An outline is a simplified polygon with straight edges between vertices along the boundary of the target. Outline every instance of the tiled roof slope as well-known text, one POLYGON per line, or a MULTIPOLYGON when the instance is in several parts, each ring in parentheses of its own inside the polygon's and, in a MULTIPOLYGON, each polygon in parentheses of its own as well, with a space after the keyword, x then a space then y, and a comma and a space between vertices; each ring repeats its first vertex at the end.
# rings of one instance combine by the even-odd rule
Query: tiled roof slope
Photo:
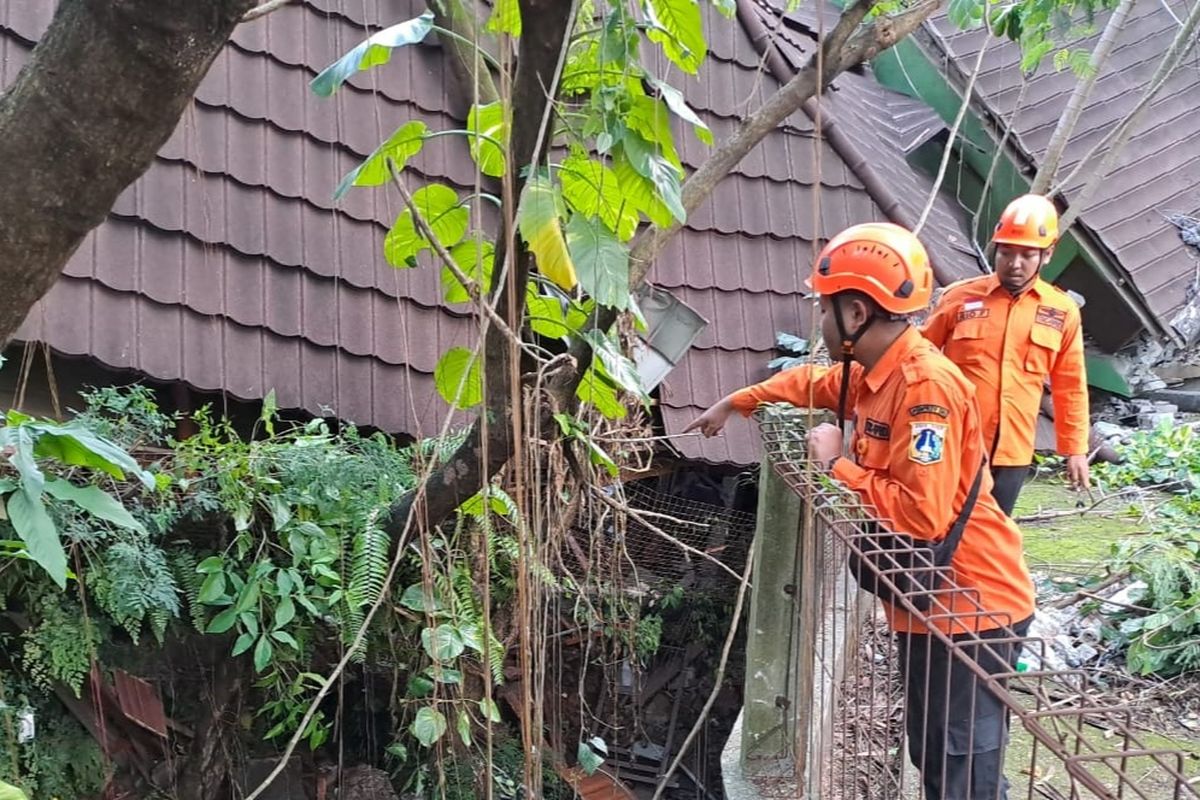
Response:
MULTIPOLYGON (((666 432, 674 435, 727 392, 768 377, 776 331, 789 331, 807 338, 811 332, 811 301, 803 296, 815 247, 849 224, 875 220, 915 221, 932 189, 932 181, 904 162, 903 147, 936 123, 924 107, 875 83, 867 74, 845 74, 834 81, 834 89, 822 99, 822 114, 845 132, 862 158, 867 158, 891 188, 901 208, 885 210, 840 153, 823 137, 820 142, 821 182, 815 181, 813 122, 803 111, 793 114, 787 125, 771 133, 744 163, 753 162, 761 150, 773 165, 772 177, 760 179, 761 188, 731 178, 722 183, 691 221, 722 217, 734 235, 700 235, 686 230, 666 248, 650 277, 676 294, 711 322, 687 356, 666 379, 659 395, 666 432), (812 202, 820 201, 821 225, 814 229, 812 202)), ((733 41, 706 63, 699 80, 674 73, 669 77, 710 122, 718 121, 717 141, 725 131, 779 87, 781 82, 766 68, 744 23, 728 26, 733 41), (731 96, 716 88, 747 86, 754 88, 731 96)), ((946 280, 977 274, 974 257, 962 248, 966 240, 956 209, 939 196, 922 237, 946 280)), ((750 422, 735 417, 718 438, 680 437, 672 443, 686 457, 719 463, 751 464, 759 460, 758 437, 750 422)), ((771 6, 755 6, 793 67, 806 59, 815 41, 794 30, 777 27, 771 6)), ((709 11, 709 38, 721 19, 709 11)), ((836 11, 826 15, 832 26, 836 11)))
MULTIPOLYGON (((1200 119, 1200 52, 1194 49, 1151 104, 1100 189, 1079 216, 1079 223, 1090 229, 1130 277, 1152 313, 1166 322, 1180 306, 1197 267, 1196 252, 1183 243, 1177 229, 1164 218, 1170 213, 1200 214, 1200 119)), ((1059 178, 1068 175, 1086 153, 1129 113, 1142 96, 1190 6, 1178 0, 1155 0, 1134 5, 1081 115, 1060 167, 1059 178)), ((986 109, 1004 124, 1012 118, 1014 142, 1034 164, 1040 162, 1077 79, 1069 69, 1055 71, 1050 63, 1042 65, 1027 87, 1020 110, 1012 116, 1020 87, 1019 52, 1014 44, 992 40, 975 87, 986 109)), ((986 34, 980 30, 965 32, 955 29, 943 15, 927 25, 934 43, 962 75, 971 71, 986 34)), ((1073 45, 1091 52, 1108 18, 1107 12, 1096 19, 1095 34, 1073 45)), ((1099 159, 1064 190, 1065 201, 1072 202, 1099 159)))
MULTIPOLYGON (((427 260, 419 269, 395 271, 382 260, 381 242, 400 205, 390 191, 354 189, 337 207, 329 200, 336 182, 394 128, 410 119, 422 119, 433 129, 460 127, 466 110, 435 42, 398 50, 389 64, 353 78, 332 100, 314 97, 307 85, 316 72, 365 37, 367 28, 412 17, 425 8, 421 0, 300 0, 239 29, 207 77, 176 132, 147 174, 123 195, 108 221, 87 239, 54 289, 30 314, 19 338, 42 340, 64 353, 93 356, 105 364, 252 400, 274 388, 281 407, 299 407, 417 436, 435 434, 447 414, 431 378, 440 351, 472 340, 472 320, 440 302, 438 270, 427 260)), ((658 261, 651 277, 711 321, 691 352, 660 389, 664 426, 674 434, 724 392, 766 376, 777 330, 806 332, 810 323, 803 285, 816 244, 849 224, 887 217, 856 173, 825 140, 816 148, 821 180, 816 178, 812 121, 799 111, 755 149, 692 216, 658 261), (821 221, 814 224, 813 203, 820 201, 821 221)), ((777 86, 742 25, 707 11, 706 28, 712 53, 697 76, 682 75, 658 59, 654 70, 679 87, 721 140, 777 86)), ((0 0, 0 82, 9 84, 50 20, 49 4, 0 0)), ((410 163, 412 185, 439 179, 465 192, 474 177, 460 137, 440 137, 410 163)), ((716 440, 678 439, 683 455, 715 462, 747 464, 757 460, 757 435, 741 420, 716 440)), ((681 157, 692 170, 708 153, 689 131, 679 131, 681 157)), ((958 276, 973 269, 968 258, 949 266, 958 276)), ((923 202, 924 194, 914 190, 910 202, 923 202)), ((896 100, 872 94, 871 103, 896 100)))

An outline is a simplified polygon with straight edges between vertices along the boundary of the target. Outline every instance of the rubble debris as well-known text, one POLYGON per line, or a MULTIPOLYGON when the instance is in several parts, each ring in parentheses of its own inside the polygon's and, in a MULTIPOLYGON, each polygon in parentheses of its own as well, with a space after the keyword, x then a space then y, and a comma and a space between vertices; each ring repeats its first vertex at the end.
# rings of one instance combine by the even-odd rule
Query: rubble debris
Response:
POLYGON ((120 709, 125 717, 136 724, 164 739, 168 736, 168 724, 162 700, 157 689, 146 681, 117 668, 114 672, 114 682, 120 709))

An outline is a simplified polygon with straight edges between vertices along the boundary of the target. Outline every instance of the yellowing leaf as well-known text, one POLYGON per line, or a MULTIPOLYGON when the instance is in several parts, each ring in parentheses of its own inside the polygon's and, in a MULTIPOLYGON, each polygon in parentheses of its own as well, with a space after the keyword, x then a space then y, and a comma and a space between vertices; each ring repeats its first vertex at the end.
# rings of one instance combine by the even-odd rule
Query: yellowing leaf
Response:
POLYGON ((518 0, 497 0, 492 13, 486 26, 487 30, 494 33, 505 33, 515 37, 520 36, 522 29, 522 24, 518 0))
POLYGON ((447 351, 436 365, 434 375, 436 388, 440 396, 453 407, 463 409, 473 407, 482 401, 482 378, 478 359, 475 353, 464 347, 454 347, 447 351))
POLYGON ((647 0, 645 6, 652 28, 647 35, 650 40, 660 44, 668 58, 685 72, 696 73, 707 51, 699 2, 695 0, 647 0))
MULTIPOLYGON (((461 241, 468 227, 468 209, 460 204, 457 194, 447 186, 435 183, 421 188, 413 194, 414 204, 441 244, 446 247, 451 247, 461 241)), ((392 266, 400 268, 414 266, 413 260, 418 253, 430 247, 430 243, 418 232, 410 210, 406 209, 401 213, 385 238, 385 257, 392 266)))
POLYGON ((524 188, 518 213, 518 226, 522 237, 533 254, 540 272, 564 290, 574 289, 578 281, 575 270, 561 229, 559 208, 560 200, 557 190, 546 178, 539 176, 530 179, 524 188))
POLYGON ((502 103, 498 101, 484 105, 473 105, 468 114, 467 124, 469 147, 472 156, 484 174, 495 177, 503 177, 505 170, 505 150, 508 134, 502 103))
POLYGON ((623 241, 629 240, 635 234, 638 222, 637 209, 622 193, 620 183, 613 171, 598 161, 579 155, 573 155, 565 159, 560 168, 559 173, 564 198, 570 208, 586 217, 597 217, 623 241))

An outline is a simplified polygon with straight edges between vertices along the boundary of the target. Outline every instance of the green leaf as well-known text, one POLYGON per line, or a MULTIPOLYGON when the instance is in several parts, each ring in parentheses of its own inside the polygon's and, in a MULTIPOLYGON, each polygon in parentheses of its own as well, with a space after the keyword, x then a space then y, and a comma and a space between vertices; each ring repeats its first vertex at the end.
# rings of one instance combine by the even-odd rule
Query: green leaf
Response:
MULTIPOLYGON (((490 290, 494 261, 494 243, 485 240, 481 242, 473 238, 468 238, 450 250, 452 258, 463 274, 475 281, 485 296, 490 290)), ((446 303, 465 303, 471 301, 471 297, 467 290, 448 267, 442 266, 441 279, 446 303)))
POLYGON ((411 675, 408 680, 406 690, 406 695, 411 698, 417 699, 421 699, 430 695, 435 690, 435 683, 427 677, 420 675, 411 675))
POLYGON ((226 580, 224 572, 215 572, 207 575, 200 588, 197 598, 198 602, 206 604, 213 603, 218 600, 224 595, 226 586, 226 580))
POLYGON ((588 743, 580 741, 578 745, 577 750, 577 760, 580 766, 585 772, 589 776, 595 773, 603 764, 603 758, 596 754, 588 744, 588 743))
POLYGON ((58 478, 52 478, 45 483, 45 491, 59 500, 73 503, 94 516, 112 523, 122 528, 146 534, 145 529, 120 502, 108 493, 94 485, 80 487, 58 478))
POLYGON ((45 570, 60 588, 65 588, 67 575, 67 557, 55 525, 46 510, 40 496, 31 497, 26 490, 10 494, 7 504, 8 517, 18 536, 24 541, 30 558, 45 570))
POLYGON ((403 125, 378 147, 357 167, 346 175, 338 185, 333 196, 334 201, 341 199, 352 186, 376 186, 384 184, 391 180, 391 171, 388 165, 389 159, 395 163, 398 172, 404 169, 408 159, 414 156, 421 150, 428 128, 423 121, 415 120, 403 125))
POLYGON ((260 673, 263 672, 270 662, 273 652, 273 647, 269 638, 265 635, 260 637, 254 649, 253 660, 256 672, 260 673))
POLYGON ((274 628, 279 629, 284 627, 290 623, 295 617, 296 612, 293 600, 289 597, 282 600, 275 609, 274 620, 274 628))
POLYGON ((685 72, 696 73, 706 54, 707 48, 704 35, 700 7, 697 0, 647 0, 645 6, 652 28, 647 35, 650 40, 660 44, 668 58, 685 72))
POLYGON ((617 234, 623 242, 630 239, 636 231, 638 223, 637 207, 623 196, 619 180, 614 172, 599 162, 577 154, 564 160, 559 170, 563 198, 571 209, 587 217, 599 217, 607 228, 617 234))
POLYGON ((90 467, 102 471, 122 481, 126 472, 133 474, 149 489, 154 490, 157 484, 153 475, 140 467, 136 460, 116 444, 96 435, 76 420, 62 425, 40 422, 29 423, 25 426, 36 436, 34 452, 39 457, 54 458, 65 464, 90 467))
POLYGON ((447 667, 441 667, 435 668, 432 666, 427 670, 427 674, 438 682, 451 685, 460 685, 462 681, 463 675, 461 671, 447 667))
POLYGON ((200 574, 210 574, 223 570, 223 559, 219 556, 211 556, 206 558, 197 565, 196 572, 200 574))
MULTIPOLYGON (((469 213, 465 206, 460 205, 457 193, 444 184, 434 183, 421 188, 413 193, 413 203, 443 247, 452 247, 462 240, 467 230, 469 213)), ((399 268, 409 267, 417 254, 431 246, 427 239, 418 232, 410 209, 405 209, 399 216, 385 238, 384 248, 387 261, 393 266, 399 268)))
POLYGON ((254 643, 256 638, 254 634, 248 632, 240 635, 235 644, 231 653, 231 657, 236 657, 246 652, 254 643))
POLYGON ((465 645, 459 631, 451 625, 440 625, 423 629, 421 635, 422 644, 430 657, 437 661, 446 662, 458 657, 465 650, 465 645))
POLYGON ((602 332, 597 330, 585 332, 584 336, 591 346, 596 357, 601 363, 605 373, 615 381, 620 388, 646 401, 649 397, 643 388, 633 361, 624 355, 613 340, 602 332))
POLYGON ((655 152, 651 145, 639 135, 628 130, 623 140, 624 151, 633 169, 653 185, 658 200, 667 208, 674 219, 682 224, 686 219, 686 212, 682 203, 680 177, 679 171, 662 155, 655 152))
POLYGON ((481 402, 483 395, 482 378, 478 356, 466 347, 454 347, 446 352, 435 367, 435 385, 440 396, 453 407, 464 409, 473 407, 481 402))
POLYGON ((980 23, 983 4, 978 0, 951 0, 948 9, 948 18, 955 27, 962 29, 976 28, 980 23))
POLYGON ((582 306, 564 297, 552 294, 546 295, 539 294, 534 283, 530 282, 527 286, 526 311, 529 324, 536 334, 550 338, 560 339, 578 332, 587 321, 590 313, 590 307, 594 307, 593 301, 589 300, 582 306))
POLYGON ((447 724, 443 714, 433 707, 423 707, 417 713, 410 727, 410 731, 413 735, 423 746, 430 747, 441 738, 447 728, 447 724))
POLYGON ((27 795, 20 789, 5 782, 0 779, 0 800, 28 800, 27 795))
POLYGON ((612 384, 601 377, 597 371, 597 363, 593 362, 592 366, 586 371, 577 388, 577 396, 582 402, 591 404, 605 417, 609 419, 620 419, 626 416, 627 410, 619 398, 612 384))
POLYGON ((374 34, 317 75, 310 83, 311 90, 319 96, 328 97, 356 72, 390 61, 392 49, 422 41, 433 28, 434 14, 428 11, 418 17, 387 28, 374 34))
POLYGON ((434 594, 427 603, 423 584, 413 584, 405 590, 400 600, 401 605, 412 610, 423 613, 441 613, 445 608, 434 594))
POLYGON ((686 102, 682 92, 665 82, 651 76, 647 76, 647 80, 655 87, 672 112, 685 121, 691 124, 698 139, 706 145, 713 146, 712 132, 708 126, 686 102))
POLYGON ((560 210, 561 200, 555 186, 544 176, 535 176, 528 181, 523 191, 517 217, 518 226, 522 237, 535 257, 539 271, 561 288, 568 291, 574 288, 578 281, 560 225, 560 210))
POLYGON ((596 221, 575 213, 566 226, 566 239, 582 288, 601 305, 624 311, 629 307, 629 253, 611 232, 596 221))
POLYGON ((486 26, 487 30, 494 33, 504 33, 514 37, 521 36, 522 25, 518 0, 497 0, 486 26))
POLYGON ((501 178, 505 172, 505 150, 507 146, 508 132, 503 104, 499 101, 482 105, 473 105, 468 113, 467 124, 469 148, 472 157, 485 175, 501 178))
POLYGON ((292 635, 286 631, 280 630, 276 630, 271 633, 271 638, 289 646, 294 650, 298 652, 300 651, 300 645, 292 635))
POLYGON ((625 118, 626 129, 622 136, 623 141, 629 137, 631 133, 641 138, 650 153, 660 156, 681 176, 682 165, 674 144, 674 137, 671 127, 671 115, 669 109, 663 101, 646 95, 639 81, 632 84, 636 91, 631 95, 629 111, 625 118))
POLYGON ((234 606, 223 611, 215 617, 209 624, 206 630, 207 633, 214 634, 224 633, 233 628, 237 621, 239 612, 234 606))
POLYGON ((659 197, 654 183, 648 178, 640 174, 633 166, 623 146, 615 155, 613 171, 617 178, 623 197, 656 225, 662 228, 670 227, 676 220, 674 213, 659 197))
POLYGON ((14 449, 8 459, 18 473, 24 492, 31 498, 40 498, 44 488, 45 477, 36 462, 32 427, 26 424, 0 430, 5 435, 6 443, 14 449))
POLYGON ((501 722, 501 716, 500 711, 497 705, 494 701, 487 698, 479 699, 478 704, 481 712, 485 718, 492 722, 497 723, 501 722))
POLYGON ((470 718, 465 710, 459 709, 457 716, 457 731, 463 744, 469 747, 471 744, 471 733, 470 718))

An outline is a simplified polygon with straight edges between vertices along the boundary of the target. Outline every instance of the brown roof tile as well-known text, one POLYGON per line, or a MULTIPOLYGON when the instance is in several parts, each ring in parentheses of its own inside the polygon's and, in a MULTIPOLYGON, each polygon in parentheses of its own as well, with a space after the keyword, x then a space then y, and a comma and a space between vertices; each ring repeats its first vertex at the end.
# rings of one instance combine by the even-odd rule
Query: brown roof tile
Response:
MULTIPOLYGON (((441 350, 470 342, 475 325, 463 309, 442 304, 438 270, 428 258, 417 269, 394 270, 381 257, 382 240, 400 205, 390 191, 356 189, 337 205, 330 200, 337 181, 399 124, 420 118, 434 130, 460 126, 464 109, 435 42, 396 51, 390 64, 354 78, 334 99, 317 98, 307 86, 318 70, 365 37, 364 24, 390 24, 423 11, 421 0, 299 0, 259 21, 240 27, 200 88, 194 104, 147 174, 120 198, 110 219, 86 240, 51 293, 31 313, 19 335, 47 342, 63 352, 250 400, 274 388, 279 403, 419 436, 435 435, 449 412, 433 388, 432 372, 441 350)), ((669 245, 650 277, 706 316, 711 324, 659 391, 666 432, 674 433, 723 393, 765 376, 778 330, 807 333, 810 313, 803 286, 815 245, 849 224, 886 216, 857 173, 828 141, 814 139, 812 120, 798 111, 740 164, 669 245)), ((705 3, 706 27, 713 53, 694 78, 654 60, 656 73, 679 87, 721 140, 777 86, 742 24, 722 18, 705 3)), ((878 125, 882 114, 895 133, 861 140, 862 147, 918 137, 931 122, 862 76, 845 76, 826 107, 847 115, 843 126, 878 125)), ((0 2, 0 78, 11 81, 49 20, 45 3, 0 2)), ((442 136, 410 162, 412 186, 438 179, 461 190, 474 179, 462 139, 442 136)), ((680 438, 676 443, 683 455, 715 462, 747 464, 758 460, 757 438, 742 420, 717 439, 680 438)), ((677 125, 681 157, 690 169, 703 162, 708 149, 677 125)), ((906 181, 895 145, 889 145, 889 176, 906 181)))
MULTIPOLYGON (((1200 70, 1195 69, 1199 57, 1194 50, 1149 107, 1104 184, 1079 215, 1079 221, 1128 273, 1150 312, 1166 322, 1182 304, 1197 267, 1195 252, 1183 243, 1177 229, 1165 222, 1164 215, 1172 213, 1200 214, 1200 195, 1194 189, 1200 182, 1200 114, 1193 99, 1200 93, 1200 70)), ((1100 73, 1064 155, 1059 175, 1064 177, 1102 137, 1138 103, 1188 8, 1178 0, 1135 4, 1105 66, 1100 73)), ((1030 80, 1022 105, 1013 118, 1013 140, 1032 163, 1039 163, 1076 80, 1073 73, 1044 64, 1030 80)), ((1014 44, 992 43, 977 84, 981 105, 1004 124, 1012 117, 1019 87, 1019 52, 1014 44)), ((943 15, 928 26, 935 46, 943 50, 959 73, 970 70, 983 38, 982 31, 958 32, 943 15)), ((1107 19, 1107 14, 1097 17, 1094 35, 1069 45, 1091 51, 1107 19)), ((1089 172, 1087 168, 1063 192, 1068 205, 1076 197, 1089 172)))

